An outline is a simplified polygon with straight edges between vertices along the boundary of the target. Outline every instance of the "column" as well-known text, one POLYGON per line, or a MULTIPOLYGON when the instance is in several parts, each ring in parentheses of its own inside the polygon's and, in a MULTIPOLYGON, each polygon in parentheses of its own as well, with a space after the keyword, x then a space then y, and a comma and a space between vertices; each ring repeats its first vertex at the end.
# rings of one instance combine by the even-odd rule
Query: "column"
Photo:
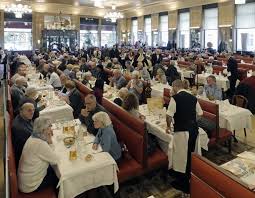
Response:
POLYGON ((218 13, 219 25, 219 39, 220 41, 219 50, 228 50, 229 52, 233 51, 233 31, 232 27, 234 26, 235 16, 235 6, 233 1, 228 1, 230 2, 219 3, 218 6, 219 11, 218 9, 219 15, 218 13))
POLYGON ((36 12, 33 12, 32 15, 32 33, 33 39, 32 37, 33 43, 33 49, 40 49, 42 46, 42 31, 44 28, 44 14, 36 12))
POLYGON ((102 20, 100 17, 98 25, 98 42, 99 40, 98 46, 101 47, 101 36, 102 24, 102 20))
POLYGON ((76 41, 80 49, 81 45, 80 47, 80 16, 78 15, 72 15, 71 18, 71 24, 75 26, 74 30, 78 31, 77 32, 77 39, 76 41))

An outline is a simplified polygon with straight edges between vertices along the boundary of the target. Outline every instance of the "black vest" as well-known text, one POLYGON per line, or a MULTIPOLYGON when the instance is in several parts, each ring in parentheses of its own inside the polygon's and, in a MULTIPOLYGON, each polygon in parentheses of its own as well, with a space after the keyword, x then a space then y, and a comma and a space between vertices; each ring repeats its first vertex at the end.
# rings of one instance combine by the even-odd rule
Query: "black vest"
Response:
POLYGON ((177 94, 173 96, 174 99, 176 103, 176 112, 174 115, 174 131, 188 131, 192 128, 193 128, 197 127, 196 114, 196 110, 197 98, 190 94, 184 91, 182 91, 177 94))

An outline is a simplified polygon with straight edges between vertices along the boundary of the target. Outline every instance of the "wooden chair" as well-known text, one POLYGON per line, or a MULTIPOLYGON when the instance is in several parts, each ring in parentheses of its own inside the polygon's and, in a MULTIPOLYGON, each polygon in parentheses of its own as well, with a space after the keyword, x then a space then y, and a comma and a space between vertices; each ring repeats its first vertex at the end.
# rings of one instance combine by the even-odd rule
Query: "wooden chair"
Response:
POLYGON ((170 89, 166 88, 164 88, 163 96, 164 102, 164 106, 167 107, 168 107, 171 97, 170 91, 171 93, 170 89))
MULTIPOLYGON (((241 95, 234 95, 232 100, 232 104, 239 107, 244 108, 246 109, 248 105, 248 99, 245 97, 241 95)), ((234 132, 234 139, 236 143, 237 141, 237 140, 235 136, 235 129, 234 132)), ((245 137, 247 136, 245 127, 244 130, 245 137)))

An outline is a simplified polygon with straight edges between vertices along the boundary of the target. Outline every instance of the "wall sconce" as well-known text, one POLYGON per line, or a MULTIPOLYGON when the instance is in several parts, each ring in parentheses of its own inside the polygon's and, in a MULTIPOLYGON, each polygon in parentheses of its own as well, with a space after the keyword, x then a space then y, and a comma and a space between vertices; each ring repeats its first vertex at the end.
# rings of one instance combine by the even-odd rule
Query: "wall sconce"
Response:
POLYGON ((39 40, 37 40, 38 45, 40 45, 41 41, 39 40))

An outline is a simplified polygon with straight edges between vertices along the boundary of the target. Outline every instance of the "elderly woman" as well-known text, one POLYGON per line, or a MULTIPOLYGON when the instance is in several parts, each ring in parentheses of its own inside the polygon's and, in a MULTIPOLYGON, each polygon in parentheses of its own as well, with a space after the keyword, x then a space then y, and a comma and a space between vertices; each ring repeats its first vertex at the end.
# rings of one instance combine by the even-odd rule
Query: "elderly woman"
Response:
POLYGON ((144 67, 142 62, 138 62, 137 65, 136 70, 139 71, 140 75, 142 78, 143 79, 146 81, 150 81, 151 80, 150 75, 150 74, 147 69, 147 67, 144 67))
POLYGON ((89 72, 85 72, 82 82, 82 84, 83 84, 88 87, 91 88, 92 88, 92 84, 89 82, 92 80, 92 76, 91 72, 87 71, 89 72))
POLYGON ((28 102, 33 104, 35 109, 34 113, 33 120, 37 118, 38 116, 39 118, 39 112, 45 108, 46 106, 46 102, 41 101, 41 97, 38 93, 35 87, 31 86, 26 89, 24 97, 20 100, 19 106, 21 107, 23 104, 28 103, 28 102))
POLYGON ((94 143, 92 148, 97 151, 99 143, 101 145, 102 149, 105 152, 107 152, 115 159, 113 160, 118 161, 121 157, 121 148, 117 140, 115 132, 113 128, 111 120, 107 113, 103 112, 97 112, 92 118, 94 122, 94 127, 99 130, 95 138, 94 143))
POLYGON ((44 117, 40 117, 34 121, 33 132, 31 136, 27 140, 23 148, 22 154, 19 162, 18 173, 18 187, 21 192, 28 193, 44 189, 50 186, 56 187, 58 183, 58 179, 55 174, 54 170, 52 169, 51 165, 56 165, 58 162, 58 158, 50 146, 52 143, 52 132, 50 119, 44 117))
POLYGON ((165 73, 163 69, 159 68, 157 71, 156 79, 161 83, 164 84, 168 83, 167 82, 165 73))
POLYGON ((70 74, 69 75, 69 76, 71 80, 76 79, 78 79, 77 74, 80 70, 80 69, 79 65, 74 65, 70 74))
POLYGON ((120 96, 114 99, 114 103, 120 106, 122 106, 123 102, 123 101, 126 97, 128 94, 128 89, 125 87, 124 87, 120 89, 118 93, 118 96, 120 96))
POLYGON ((128 93, 128 94, 124 100, 123 103, 122 107, 133 116, 137 118, 139 118, 143 120, 146 118, 141 114, 139 112, 139 103, 138 99, 136 95, 132 93, 128 93))
POLYGON ((143 83, 139 78, 139 73, 138 71, 134 71, 132 74, 132 78, 129 82, 127 86, 127 87, 129 91, 130 92, 135 94, 139 100, 141 99, 141 95, 143 91, 143 83))
POLYGON ((65 75, 69 77, 70 74, 73 68, 73 65, 71 64, 69 64, 65 67, 67 68, 63 71, 65 75))

